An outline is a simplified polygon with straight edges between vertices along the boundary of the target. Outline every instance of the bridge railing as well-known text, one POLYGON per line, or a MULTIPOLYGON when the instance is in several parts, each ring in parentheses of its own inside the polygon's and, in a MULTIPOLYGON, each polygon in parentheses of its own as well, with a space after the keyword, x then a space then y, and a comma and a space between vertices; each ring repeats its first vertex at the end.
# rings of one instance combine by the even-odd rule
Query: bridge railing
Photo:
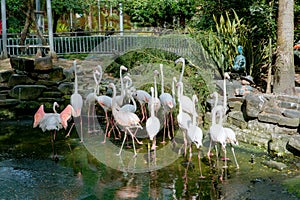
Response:
MULTIPOLYGON (((101 35, 93 35, 91 36, 74 36, 54 37, 54 51, 58 54, 68 54, 91 53, 107 54, 118 53, 123 53, 131 49, 140 48, 160 48, 166 50, 173 51, 185 51, 189 44, 185 40, 179 39, 170 35, 168 37, 155 35, 113 35, 109 36, 101 35)), ((24 55, 35 55, 39 47, 46 52, 49 48, 49 46, 41 46, 39 38, 26 38, 24 45, 19 45, 20 41, 20 38, 7 38, 7 50, 9 55, 13 55, 17 56, 24 55)), ((0 49, 2 52, 2 41, 0 38, 0 49)), ((47 43, 48 43, 48 38, 45 38, 47 43)))

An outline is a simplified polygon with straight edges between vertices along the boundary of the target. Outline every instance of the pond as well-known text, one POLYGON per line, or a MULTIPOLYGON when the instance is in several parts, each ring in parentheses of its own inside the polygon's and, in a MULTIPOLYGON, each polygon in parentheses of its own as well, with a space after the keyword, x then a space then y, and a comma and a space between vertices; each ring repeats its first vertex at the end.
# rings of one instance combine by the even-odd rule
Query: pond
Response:
MULTIPOLYGON (((193 154, 191 162, 187 162, 182 153, 178 154, 179 146, 170 142, 162 146, 159 141, 157 151, 149 151, 147 138, 139 138, 144 144, 136 144, 138 154, 136 158, 132 157, 133 148, 128 148, 127 144, 132 147, 130 139, 125 145, 121 155, 117 157, 118 149, 122 141, 115 141, 112 137, 103 144, 103 134, 92 134, 84 133, 84 142, 80 144, 80 140, 74 128, 70 138, 65 138, 66 131, 60 131, 57 135, 54 147, 58 154, 58 161, 52 161, 53 152, 49 132, 43 132, 38 128, 32 128, 32 120, 10 121, 1 121, 0 138, 0 181, 1 189, 0 193, 1 199, 299 199, 296 192, 300 182, 298 181, 300 161, 296 156, 285 160, 283 158, 279 161, 286 163, 289 167, 280 171, 266 167, 262 162, 271 159, 263 149, 245 144, 240 144, 234 147, 240 168, 236 169, 230 149, 228 146, 228 168, 222 168, 223 161, 217 161, 216 156, 212 157, 210 163, 206 155, 208 144, 207 138, 201 151, 201 166, 204 178, 200 177, 197 154, 197 149, 193 146, 193 154)), ((181 138, 177 138, 177 144, 181 138)))

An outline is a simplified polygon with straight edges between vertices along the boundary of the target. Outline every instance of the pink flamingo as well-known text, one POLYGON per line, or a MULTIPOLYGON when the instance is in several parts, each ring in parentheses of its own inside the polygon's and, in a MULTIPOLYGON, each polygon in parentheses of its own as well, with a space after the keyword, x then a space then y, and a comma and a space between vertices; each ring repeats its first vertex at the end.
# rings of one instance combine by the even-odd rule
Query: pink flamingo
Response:
POLYGON ((138 128, 142 129, 142 127, 140 124, 140 120, 138 116, 135 113, 127 111, 121 111, 117 109, 116 97, 116 88, 114 84, 110 82, 109 87, 111 87, 113 90, 112 105, 112 111, 116 124, 121 126, 125 131, 124 139, 121 146, 119 153, 116 155, 121 155, 122 150, 128 133, 131 135, 133 143, 134 153, 134 157, 138 156, 137 155, 135 147, 134 138, 135 137, 133 133, 132 133, 130 129, 133 128, 138 128))
POLYGON ((53 113, 45 113, 44 110, 44 105, 40 105, 39 109, 37 111, 34 116, 34 119, 33 128, 36 128, 38 125, 42 130, 43 132, 48 131, 50 131, 53 153, 53 160, 57 160, 57 152, 55 156, 54 155, 54 143, 56 136, 56 132, 63 128, 67 130, 67 123, 68 121, 71 117, 71 107, 69 104, 61 113, 57 113, 55 107, 59 105, 55 101, 53 104, 53 113), (52 131, 54 132, 53 137, 52 136, 52 131))

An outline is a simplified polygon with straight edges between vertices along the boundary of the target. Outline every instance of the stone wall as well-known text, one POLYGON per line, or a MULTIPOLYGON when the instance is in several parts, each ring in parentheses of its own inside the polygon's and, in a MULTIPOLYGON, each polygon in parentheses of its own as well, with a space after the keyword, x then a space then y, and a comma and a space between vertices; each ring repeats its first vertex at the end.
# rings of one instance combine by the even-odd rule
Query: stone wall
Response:
MULTIPOLYGON (((227 122, 223 125, 233 128, 236 132, 239 141, 251 144, 267 149, 272 154, 277 155, 281 155, 293 153, 299 155, 300 149, 299 121, 300 117, 300 96, 276 95, 256 92, 240 97, 236 97, 234 94, 235 89, 240 87, 240 83, 236 81, 231 82, 227 82, 228 98, 228 105, 229 111, 227 114, 227 122)), ((217 84, 222 92, 222 81, 217 83, 217 84)), ((207 102, 212 105, 213 100, 212 99, 207 102)), ((222 96, 218 99, 224 100, 222 96)))
POLYGON ((66 69, 60 66, 54 66, 51 57, 46 56, 32 59, 16 57, 10 57, 11 70, 0 71, 0 104, 1 108, 0 113, 0 120, 9 119, 16 119, 23 118, 27 116, 31 119, 40 104, 45 104, 45 110, 51 112, 53 102, 56 101, 60 104, 62 108, 68 103, 73 90, 73 75, 72 68, 66 69))

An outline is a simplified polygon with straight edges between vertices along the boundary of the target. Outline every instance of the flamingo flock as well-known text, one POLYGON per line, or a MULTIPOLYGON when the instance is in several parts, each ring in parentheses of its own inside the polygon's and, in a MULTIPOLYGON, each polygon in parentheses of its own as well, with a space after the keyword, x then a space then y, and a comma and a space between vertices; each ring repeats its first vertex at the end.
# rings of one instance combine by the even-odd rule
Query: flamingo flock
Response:
MULTIPOLYGON (((201 149, 203 146, 203 132, 198 123, 199 116, 196 107, 198 100, 196 94, 190 98, 184 94, 184 85, 183 80, 185 65, 185 58, 180 58, 175 61, 175 64, 182 63, 182 70, 178 82, 176 77, 172 77, 172 93, 165 92, 164 83, 164 75, 163 64, 159 65, 160 74, 158 70, 153 70, 153 84, 150 89, 150 95, 147 91, 140 89, 136 89, 129 73, 125 77, 123 73, 129 70, 124 66, 120 66, 120 92, 118 95, 115 83, 112 82, 108 84, 108 88, 112 88, 113 96, 99 95, 99 85, 102 79, 103 72, 100 64, 94 69, 93 74, 95 84, 94 91, 88 94, 83 102, 83 98, 78 92, 78 83, 76 71, 76 61, 74 61, 75 74, 74 91, 70 99, 70 103, 60 114, 56 112, 55 108, 58 103, 53 103, 53 113, 44 113, 44 105, 41 105, 34 117, 34 128, 39 125, 43 132, 47 131, 54 132, 53 145, 56 132, 63 128, 66 129, 71 118, 79 118, 80 124, 80 141, 84 142, 82 126, 81 109, 86 105, 88 109, 88 133, 100 131, 95 128, 95 118, 93 113, 95 112, 95 105, 99 105, 103 110, 105 114, 105 127, 103 144, 110 136, 112 131, 117 130, 119 134, 114 139, 123 138, 120 150, 116 155, 121 155, 125 143, 128 135, 132 137, 132 144, 135 158, 137 155, 135 141, 139 144, 144 143, 136 138, 138 130, 143 130, 143 124, 145 126, 148 137, 152 144, 151 150, 156 150, 157 146, 156 140, 158 135, 161 134, 162 138, 161 144, 167 143, 167 140, 172 141, 175 135, 174 126, 177 123, 182 133, 183 139, 184 157, 187 157, 187 150, 189 147, 189 161, 191 161, 192 155, 192 144, 195 145, 198 151, 198 160, 200 172, 200 177, 203 177, 201 167, 201 149), (160 75, 161 81, 161 91, 158 97, 157 79, 160 75), (92 116, 92 126, 90 120, 90 116, 92 116), (172 116, 177 113, 176 119, 172 116)), ((239 168, 233 146, 238 144, 234 131, 229 128, 223 127, 223 120, 227 110, 226 85, 226 79, 229 75, 224 73, 224 105, 218 105, 217 93, 212 93, 216 100, 212 112, 212 123, 209 129, 209 133, 210 143, 207 155, 210 160, 211 154, 211 148, 213 143, 221 145, 224 152, 225 160, 224 167, 227 167, 226 156, 226 145, 230 143, 237 169, 239 168)), ((70 136, 70 130, 66 136, 70 136)), ((74 126, 73 122, 70 129, 74 126)))

